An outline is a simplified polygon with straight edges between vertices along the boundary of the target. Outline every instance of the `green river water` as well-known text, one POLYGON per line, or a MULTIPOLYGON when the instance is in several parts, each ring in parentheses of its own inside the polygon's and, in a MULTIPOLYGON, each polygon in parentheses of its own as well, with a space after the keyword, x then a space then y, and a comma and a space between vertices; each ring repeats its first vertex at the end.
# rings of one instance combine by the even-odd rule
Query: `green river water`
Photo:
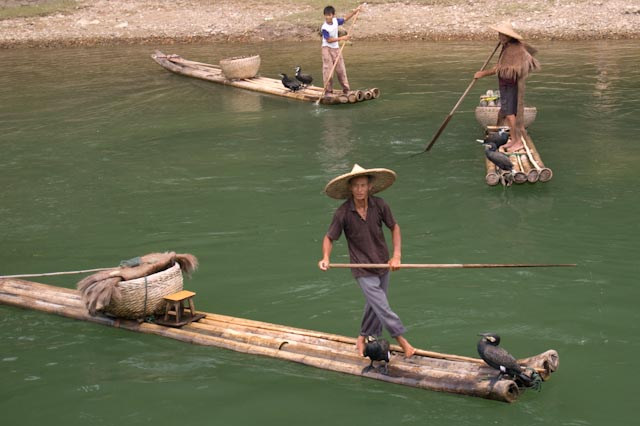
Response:
MULTIPOLYGON (((136 255, 167 250, 196 254, 202 266, 184 286, 198 293, 196 307, 201 310, 355 337, 364 301, 348 270, 319 271, 320 243, 338 202, 320 193, 327 181, 354 165, 394 168, 399 180, 384 193, 403 231, 403 261, 407 263, 578 263, 575 268, 398 271, 392 277, 390 301, 409 329, 407 336, 419 348, 476 357, 477 332, 493 331, 501 334, 504 347, 520 358, 556 348, 561 366, 539 393, 529 391, 513 404, 404 387, 276 360, 125 331, 4 305, 0 305, 0 410, 3 424, 128 425, 152 424, 277 425, 625 425, 635 423, 635 358, 640 350, 638 270, 638 135, 640 131, 640 47, 635 41, 582 43, 538 42, 543 69, 528 80, 527 103, 539 109, 529 133, 555 177, 549 182, 503 188, 486 186, 482 147, 474 141, 483 134, 473 115, 479 94, 498 85, 493 77, 478 81, 431 152, 419 155, 493 47, 493 43, 356 43, 345 50, 351 83, 354 88, 380 87, 380 99, 351 106, 320 106, 229 88, 168 73, 149 58, 155 46, 6 50, 0 56, 0 275, 76 270, 111 266, 136 255)), ((205 62, 255 52, 262 56, 261 75, 273 77, 298 65, 320 80, 320 52, 315 42, 253 45, 214 44, 159 46, 166 52, 205 62)), ((79 276, 35 279, 50 284, 73 288, 79 276)), ((335 247, 333 261, 348 260, 343 239, 335 247)))

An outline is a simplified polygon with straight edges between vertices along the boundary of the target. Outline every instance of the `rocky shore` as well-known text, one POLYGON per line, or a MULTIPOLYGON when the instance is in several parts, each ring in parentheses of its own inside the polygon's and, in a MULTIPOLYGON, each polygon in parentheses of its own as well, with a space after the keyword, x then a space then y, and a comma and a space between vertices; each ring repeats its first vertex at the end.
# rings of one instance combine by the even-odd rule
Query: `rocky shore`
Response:
MULTIPOLYGON (((0 47, 45 47, 108 44, 180 43, 202 41, 292 41, 317 40, 322 19, 322 11, 317 2, 285 0, 176 0, 172 1, 160 0, 78 0, 70 7, 41 16, 0 20, 0 47)), ((355 38, 370 40, 471 40, 494 39, 496 35, 488 26, 504 20, 511 20, 519 31, 529 39, 559 40, 630 39, 640 38, 640 0, 512 0, 508 1, 488 0, 418 0, 414 1, 371 1, 359 18, 355 38)), ((0 2, 2 8, 28 6, 46 0, 9 0, 0 2)))

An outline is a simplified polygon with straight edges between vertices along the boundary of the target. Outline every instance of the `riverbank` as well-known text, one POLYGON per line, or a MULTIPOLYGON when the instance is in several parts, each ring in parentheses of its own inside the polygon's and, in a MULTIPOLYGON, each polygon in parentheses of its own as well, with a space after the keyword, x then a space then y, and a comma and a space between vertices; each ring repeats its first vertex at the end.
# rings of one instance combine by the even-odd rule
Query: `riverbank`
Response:
MULTIPOLYGON (((81 0, 60 2, 64 7, 41 16, 7 18, 0 21, 0 47, 40 47, 170 43, 237 41, 251 42, 270 41, 301 41, 318 39, 324 3, 315 0, 299 1, 249 0, 241 2, 230 0, 179 0, 173 1, 151 0, 81 0)), ((507 3, 496 0, 417 0, 405 2, 380 1, 369 4, 359 18, 354 35, 356 39, 379 40, 474 40, 495 39, 495 33, 489 26, 506 19, 511 20, 519 31, 529 39, 550 40, 631 39, 640 38, 640 0, 512 0, 507 3)), ((47 3, 47 0, 11 0, 0 3, 5 10, 47 3)), ((359 3, 352 1, 337 1, 338 15, 359 3)))

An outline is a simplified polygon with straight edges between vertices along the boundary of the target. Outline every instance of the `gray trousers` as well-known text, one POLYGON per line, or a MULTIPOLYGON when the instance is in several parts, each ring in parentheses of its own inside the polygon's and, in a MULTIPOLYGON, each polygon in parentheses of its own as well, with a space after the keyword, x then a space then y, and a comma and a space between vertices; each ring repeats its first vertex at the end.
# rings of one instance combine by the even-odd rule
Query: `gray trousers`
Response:
POLYGON ((356 278, 357 281, 364 294, 366 301, 361 326, 360 335, 367 336, 381 336, 383 327, 389 332, 392 337, 396 337, 404 334, 407 331, 398 315, 391 310, 387 297, 387 293, 389 282, 390 272, 380 276, 369 276, 356 278))

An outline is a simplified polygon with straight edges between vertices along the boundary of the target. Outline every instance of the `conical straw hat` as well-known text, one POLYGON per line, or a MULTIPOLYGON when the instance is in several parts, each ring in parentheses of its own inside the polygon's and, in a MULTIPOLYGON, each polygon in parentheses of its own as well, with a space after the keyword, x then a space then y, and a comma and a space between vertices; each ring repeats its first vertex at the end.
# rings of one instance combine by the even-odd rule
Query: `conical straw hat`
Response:
POLYGON ((514 30, 512 23, 508 21, 504 21, 494 26, 490 26, 490 28, 498 32, 518 40, 523 40, 523 37, 514 30))
POLYGON ((350 180, 356 177, 363 176, 371 176, 371 181, 372 187, 370 194, 381 192, 393 184, 397 176, 395 172, 389 169, 379 168, 366 169, 357 164, 355 164, 350 172, 339 176, 331 180, 325 187, 324 192, 330 197, 336 199, 345 199, 351 196, 350 180))

